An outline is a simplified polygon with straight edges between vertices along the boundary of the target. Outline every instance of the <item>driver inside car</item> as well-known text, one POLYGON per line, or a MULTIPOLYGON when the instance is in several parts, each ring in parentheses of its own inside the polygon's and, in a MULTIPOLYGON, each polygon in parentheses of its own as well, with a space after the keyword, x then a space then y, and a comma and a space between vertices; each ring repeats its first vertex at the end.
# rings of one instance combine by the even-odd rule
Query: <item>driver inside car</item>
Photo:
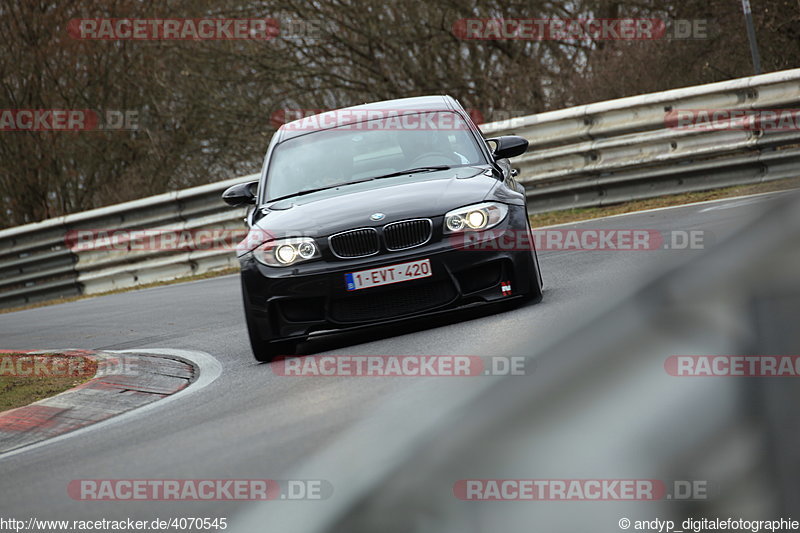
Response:
POLYGON ((436 130, 421 132, 417 130, 397 131, 397 140, 404 155, 407 168, 413 168, 426 165, 453 164, 469 164, 469 159, 451 149, 447 138, 448 132, 436 130))

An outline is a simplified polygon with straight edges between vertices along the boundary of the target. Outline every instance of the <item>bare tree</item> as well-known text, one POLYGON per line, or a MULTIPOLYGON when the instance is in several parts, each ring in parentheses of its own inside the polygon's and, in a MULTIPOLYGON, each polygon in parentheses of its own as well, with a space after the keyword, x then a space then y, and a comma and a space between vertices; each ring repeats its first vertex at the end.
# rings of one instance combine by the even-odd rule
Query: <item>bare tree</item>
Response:
MULTIPOLYGON (((752 70, 739 2, 718 0, 397 0, 387 3, 374 0, 228 0, 170 1, 157 7, 141 0, 13 0, 0 5, 0 109, 88 109, 138 112, 137 131, 49 132, 0 132, 0 227, 15 225, 256 171, 274 126, 270 118, 280 109, 327 109, 377 100, 428 94, 452 94, 487 120, 748 75, 752 70), (708 19, 710 31, 706 39, 636 41, 464 40, 452 30, 459 19, 468 18, 615 18, 708 19), (154 18, 277 18, 283 31, 277 38, 265 41, 77 41, 66 32, 68 21, 81 17, 154 18)), ((800 62, 800 7, 796 0, 752 0, 765 71, 789 68, 800 62)))

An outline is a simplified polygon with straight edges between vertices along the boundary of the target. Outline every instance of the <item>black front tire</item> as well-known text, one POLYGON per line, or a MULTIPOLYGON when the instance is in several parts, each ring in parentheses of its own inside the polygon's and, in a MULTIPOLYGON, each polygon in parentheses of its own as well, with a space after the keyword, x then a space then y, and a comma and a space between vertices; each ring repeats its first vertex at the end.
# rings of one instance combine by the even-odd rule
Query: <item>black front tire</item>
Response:
MULTIPOLYGON (((528 231, 531 236, 531 251, 534 267, 532 274, 532 278, 536 280, 534 290, 523 298, 523 303, 540 303, 543 298, 543 287, 541 271, 537 252, 535 248, 532 229, 528 221, 527 227, 528 231)), ((526 219, 529 220, 526 209, 526 219)))
POLYGON ((245 318, 252 352, 256 360, 260 362, 267 363, 271 362, 277 357, 294 355, 296 352, 298 341, 289 341, 269 342, 263 339, 252 315, 253 311, 250 305, 247 293, 247 288, 242 280, 242 292, 244 307, 245 318))
POLYGON ((541 287, 536 283, 533 291, 523 296, 520 303, 525 304, 536 304, 541 302, 543 298, 543 292, 541 287))
POLYGON ((294 341, 267 342, 261 338, 257 330, 252 325, 248 315, 248 331, 252 352, 255 359, 260 362, 269 363, 279 356, 290 356, 295 354, 298 342, 294 341))

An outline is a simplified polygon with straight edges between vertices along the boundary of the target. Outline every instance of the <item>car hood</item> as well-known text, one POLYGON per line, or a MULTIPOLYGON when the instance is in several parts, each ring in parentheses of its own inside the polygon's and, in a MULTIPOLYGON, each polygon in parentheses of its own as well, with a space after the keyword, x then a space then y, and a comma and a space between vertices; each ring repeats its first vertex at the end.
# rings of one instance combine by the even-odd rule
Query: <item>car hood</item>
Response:
POLYGON ((341 186, 336 188, 267 204, 261 209, 267 212, 253 228, 271 236, 279 237, 291 234, 301 234, 315 237, 328 235, 354 228, 383 225, 395 221, 411 218, 440 216, 452 209, 465 205, 482 202, 501 183, 492 174, 489 167, 461 167, 455 169, 387 178, 341 186), (369 217, 376 213, 384 213, 384 218, 375 222, 369 217))

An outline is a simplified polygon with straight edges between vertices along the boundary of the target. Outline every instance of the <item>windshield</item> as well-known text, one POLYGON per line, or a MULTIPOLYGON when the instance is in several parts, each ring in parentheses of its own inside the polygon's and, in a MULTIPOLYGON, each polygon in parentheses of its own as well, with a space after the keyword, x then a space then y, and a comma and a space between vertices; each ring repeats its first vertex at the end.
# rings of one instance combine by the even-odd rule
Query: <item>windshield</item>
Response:
POLYGON ((279 144, 273 151, 266 181, 266 199, 273 199, 340 184, 363 180, 409 169, 442 165, 450 167, 483 164, 485 160, 470 129, 461 116, 453 112, 426 113, 425 120, 391 123, 383 119, 351 124, 296 137, 279 144), (409 124, 416 125, 416 129, 408 128, 409 124), (419 127, 432 125, 436 127, 419 127))

